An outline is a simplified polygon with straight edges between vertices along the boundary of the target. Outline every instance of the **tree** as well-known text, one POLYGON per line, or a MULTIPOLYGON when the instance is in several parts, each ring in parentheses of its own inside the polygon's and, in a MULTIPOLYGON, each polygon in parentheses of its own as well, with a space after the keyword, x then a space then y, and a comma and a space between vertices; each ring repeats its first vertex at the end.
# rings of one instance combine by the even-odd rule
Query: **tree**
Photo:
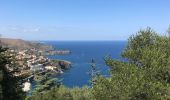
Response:
POLYGON ((167 32, 169 37, 170 37, 170 27, 169 25, 167 32))
POLYGON ((92 98, 91 89, 89 87, 85 86, 81 88, 76 87, 74 88, 68 88, 64 86, 59 86, 61 87, 57 87, 50 89, 52 90, 47 91, 44 93, 37 93, 34 95, 30 97, 27 97, 27 100, 93 100, 92 98))
POLYGON ((1 75, 0 73, 1 78, 0 83, 0 88, 1 94, 0 98, 4 100, 21 100, 25 98, 25 94, 26 93, 22 92, 21 88, 18 83, 18 81, 19 79, 13 76, 11 72, 9 72, 9 71, 6 67, 7 64, 11 65, 9 64, 11 64, 10 57, 5 53, 7 53, 7 49, 0 46, 0 69, 1 75))
POLYGON ((100 76, 100 72, 97 68, 96 63, 94 59, 91 59, 91 68, 89 74, 91 79, 90 82, 92 86, 96 83, 97 78, 100 76))
POLYGON ((102 77, 99 78, 93 88, 93 94, 95 99, 101 100, 105 99, 110 100, 115 100, 113 99, 120 100, 156 100, 161 99, 165 100, 170 99, 170 86, 169 82, 170 76, 170 40, 165 36, 161 36, 159 35, 150 28, 148 28, 144 30, 140 30, 137 34, 130 37, 128 41, 128 44, 126 48, 122 54, 122 57, 126 58, 128 61, 124 62, 111 59, 106 59, 106 63, 111 69, 111 77, 107 79, 102 77))
POLYGON ((47 74, 43 75, 38 76, 40 75, 36 75, 34 76, 39 77, 37 81, 36 79, 36 88, 31 91, 32 96, 33 95, 36 95, 38 93, 43 93, 47 91, 52 89, 54 87, 59 87, 61 84, 60 80, 59 80, 55 78, 51 77, 50 73, 45 73, 47 74))

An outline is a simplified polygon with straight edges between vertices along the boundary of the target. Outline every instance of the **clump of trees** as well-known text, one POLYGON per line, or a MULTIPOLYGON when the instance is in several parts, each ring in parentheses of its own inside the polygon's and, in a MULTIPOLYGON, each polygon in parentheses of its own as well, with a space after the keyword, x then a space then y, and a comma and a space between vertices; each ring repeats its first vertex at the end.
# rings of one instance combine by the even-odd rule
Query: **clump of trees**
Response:
POLYGON ((7 48, 2 48, 4 47, 0 46, 0 100, 20 100, 24 99, 26 95, 24 94, 26 93, 22 92, 21 87, 18 82, 19 80, 19 78, 14 77, 8 70, 6 67, 7 64, 12 67, 17 67, 13 65, 11 65, 11 59, 9 58, 12 58, 8 55, 6 55, 7 48))
POLYGON ((111 77, 107 79, 102 77, 99 78, 95 86, 93 87, 92 92, 95 99, 100 100, 154 100, 166 100, 170 99, 170 37, 166 36, 161 36, 159 35, 150 28, 148 28, 144 30, 141 30, 134 35, 133 35, 129 38, 127 47, 126 47, 121 56, 127 60, 125 62, 109 59, 106 58, 106 63, 111 69, 111 77))
POLYGON ((40 78, 36 80, 36 86, 35 87, 37 88, 33 89, 33 91, 30 91, 31 94, 38 93, 36 92, 41 93, 42 93, 49 90, 54 87, 54 86, 59 87, 61 83, 58 79, 51 77, 51 72, 49 72, 44 75, 42 75, 38 76, 40 75, 35 75, 35 76, 40 78))
POLYGON ((91 89, 89 87, 85 86, 82 88, 80 88, 76 87, 71 89, 63 86, 61 86, 58 88, 59 87, 54 88, 49 91, 48 91, 45 93, 39 93, 37 92, 36 94, 31 97, 27 97, 26 100, 92 100, 92 98, 91 89))

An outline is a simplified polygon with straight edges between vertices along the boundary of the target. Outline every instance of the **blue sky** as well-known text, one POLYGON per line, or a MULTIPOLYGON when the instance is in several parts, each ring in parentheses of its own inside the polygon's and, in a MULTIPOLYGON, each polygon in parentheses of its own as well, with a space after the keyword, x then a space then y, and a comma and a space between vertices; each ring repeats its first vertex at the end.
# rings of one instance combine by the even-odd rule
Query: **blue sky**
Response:
POLYGON ((16 38, 20 38, 28 40, 125 40, 132 34, 133 34, 140 29, 149 26, 162 34, 166 34, 166 30, 170 24, 170 0, 0 0, 0 33, 3 37, 16 38))

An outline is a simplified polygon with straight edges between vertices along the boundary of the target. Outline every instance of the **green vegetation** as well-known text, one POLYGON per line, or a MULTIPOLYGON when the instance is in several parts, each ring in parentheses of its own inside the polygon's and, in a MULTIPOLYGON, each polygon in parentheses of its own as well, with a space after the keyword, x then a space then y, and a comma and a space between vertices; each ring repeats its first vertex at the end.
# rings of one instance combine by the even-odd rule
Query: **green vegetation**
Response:
POLYGON ((137 34, 130 37, 128 43, 127 47, 122 54, 122 57, 126 58, 127 60, 126 62, 118 61, 110 59, 106 59, 106 61, 107 65, 111 67, 111 77, 108 79, 103 78, 99 78, 96 84, 93 88, 93 95, 95 99, 104 100, 104 99, 109 100, 114 100, 112 99, 121 100, 165 100, 170 99, 170 38, 166 36, 160 36, 155 32, 149 28, 145 29, 147 30, 142 30, 137 33, 137 34))
POLYGON ((51 75, 51 71, 50 73, 46 73, 45 75, 39 75, 39 76, 37 75, 35 76, 40 78, 38 80, 37 78, 36 84, 36 88, 32 91, 30 92, 33 94, 39 92, 37 93, 42 93, 49 90, 53 87, 55 86, 58 87, 60 86, 60 84, 59 80, 55 79, 57 78, 53 78, 49 75, 51 75))
MULTIPOLYGON (((18 80, 20 80, 11 75, 12 72, 9 72, 7 68, 5 67, 8 63, 9 67, 11 65, 11 61, 9 56, 5 54, 5 53, 7 49, 5 48, 0 47, 0 100, 17 100, 24 99, 25 97, 25 93, 22 92, 21 88, 18 83, 18 80)), ((13 67, 12 65, 11 67, 13 67)))
POLYGON ((26 98, 26 100, 91 100, 92 98, 91 89, 89 89, 89 88, 85 86, 82 88, 78 88, 76 87, 72 89, 67 88, 63 86, 61 86, 58 88, 59 87, 54 88, 47 92, 43 94, 44 93, 38 93, 31 97, 26 98))
POLYGON ((126 48, 122 53, 122 57, 126 59, 126 61, 122 61, 114 60, 109 57, 106 57, 106 63, 111 69, 110 73, 112 77, 106 78, 101 76, 100 75, 91 89, 83 87, 82 89, 78 88, 75 88, 71 89, 63 87, 57 88, 55 88, 49 91, 44 94, 38 94, 33 96, 28 99, 31 100, 85 100, 166 100, 170 99, 170 37, 166 36, 161 36, 159 35, 151 29, 149 28, 148 28, 144 30, 141 30, 134 35, 129 38, 127 47, 126 48))

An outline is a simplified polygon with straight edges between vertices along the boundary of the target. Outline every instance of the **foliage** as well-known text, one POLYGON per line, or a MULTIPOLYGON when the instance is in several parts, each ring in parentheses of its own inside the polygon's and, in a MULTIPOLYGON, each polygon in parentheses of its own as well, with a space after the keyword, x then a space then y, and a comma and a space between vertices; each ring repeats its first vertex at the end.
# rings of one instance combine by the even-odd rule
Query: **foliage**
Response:
POLYGON ((19 79, 13 76, 8 70, 5 66, 7 65, 5 64, 9 64, 10 66, 11 62, 10 58, 7 53, 7 56, 6 53, 5 53, 7 49, 6 48, 2 48, 0 45, 0 73, 1 71, 0 78, 1 76, 0 85, 0 99, 7 100, 21 100, 25 98, 25 93, 22 92, 21 88, 18 83, 18 81, 19 79))
POLYGON ((111 67, 111 77, 107 79, 102 77, 98 79, 97 83, 96 84, 93 88, 93 94, 95 99, 100 100, 154 100, 165 100, 170 99, 170 41, 168 37, 164 36, 160 36, 150 28, 145 29, 147 30, 140 30, 137 34, 130 37, 126 48, 122 54, 122 57, 126 58, 127 60, 126 62, 118 61, 110 59, 106 59, 106 64, 111 67))
POLYGON ((33 97, 28 97, 27 100, 92 100, 91 90, 87 87, 85 86, 82 88, 80 88, 76 87, 72 89, 64 87, 65 86, 60 86, 62 87, 57 88, 59 87, 56 87, 47 92, 43 94, 42 93, 38 93, 32 96, 33 97))
POLYGON ((37 77, 41 77, 36 81, 36 88, 30 93, 36 94, 34 93, 40 92, 38 93, 43 93, 45 91, 49 90, 53 87, 55 86, 59 86, 60 84, 59 80, 58 80, 55 78, 50 77, 49 73, 46 73, 48 74, 38 76, 37 74, 37 77))
POLYGON ((94 59, 92 59, 91 62, 91 68, 89 74, 91 79, 90 82, 92 86, 96 83, 97 80, 100 75, 100 71, 98 69, 96 65, 96 63, 94 59))

